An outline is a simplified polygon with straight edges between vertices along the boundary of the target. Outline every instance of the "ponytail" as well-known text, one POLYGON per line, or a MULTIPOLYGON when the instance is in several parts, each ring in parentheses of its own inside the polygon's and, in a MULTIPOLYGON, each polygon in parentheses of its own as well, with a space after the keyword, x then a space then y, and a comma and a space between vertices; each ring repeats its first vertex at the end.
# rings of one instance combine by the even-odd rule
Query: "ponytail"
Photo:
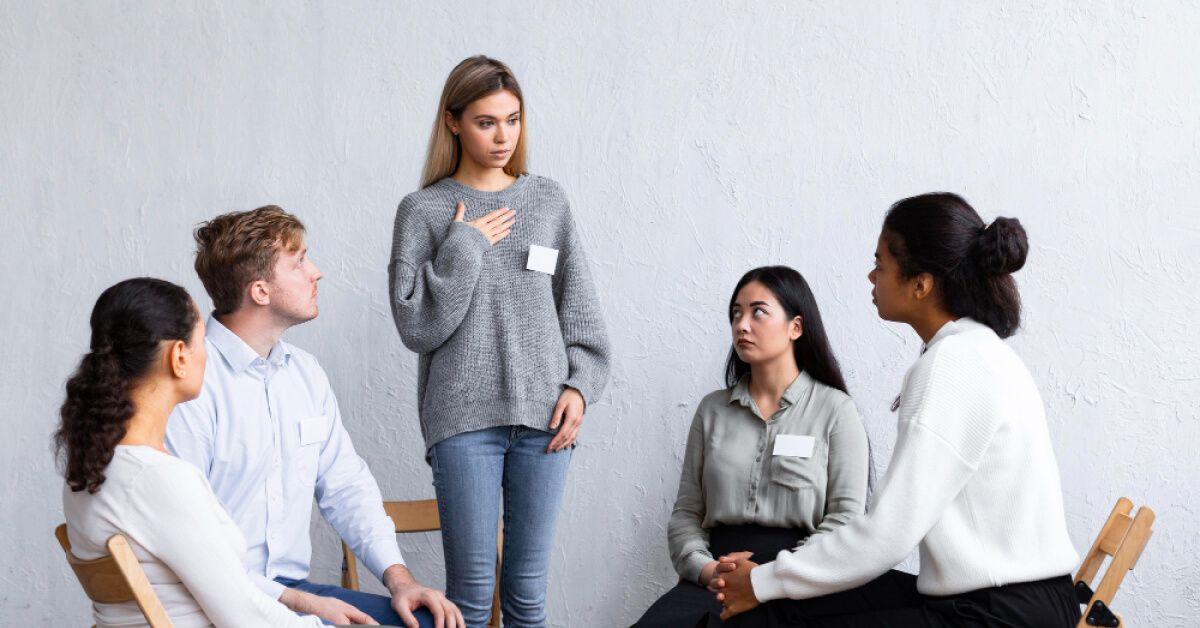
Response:
POLYGON ((133 405, 129 395, 129 384, 122 376, 117 359, 109 349, 86 354, 76 371, 66 383, 67 395, 61 410, 62 422, 55 438, 59 450, 67 452, 65 474, 68 486, 74 491, 86 490, 94 494, 105 480, 104 471, 112 459, 116 445, 125 435, 127 421, 133 415, 133 405))

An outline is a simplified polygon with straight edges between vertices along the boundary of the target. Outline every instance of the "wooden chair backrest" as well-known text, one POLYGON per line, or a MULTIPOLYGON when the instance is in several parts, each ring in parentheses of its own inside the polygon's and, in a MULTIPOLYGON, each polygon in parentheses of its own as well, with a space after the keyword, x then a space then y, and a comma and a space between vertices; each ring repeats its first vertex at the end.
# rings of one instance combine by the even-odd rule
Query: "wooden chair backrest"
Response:
MULTIPOLYGON (((1099 618, 1104 615, 1096 609, 1111 609, 1113 599, 1127 572, 1135 566, 1153 532, 1154 511, 1146 506, 1139 507, 1135 515, 1129 516, 1133 508, 1131 499, 1120 497, 1086 555, 1074 579, 1077 590, 1081 592, 1080 603, 1087 605, 1077 627, 1104 625, 1099 618), (1111 558, 1098 587, 1092 592, 1090 586, 1106 559, 1111 558)), ((1116 626, 1124 625, 1119 616, 1114 614, 1116 623, 1107 625, 1116 626)))
MULTIPOLYGON (((384 510, 393 521, 396 534, 436 531, 441 529, 438 507, 436 499, 423 499, 425 500, 383 501, 384 510)), ((499 628, 501 617, 499 583, 503 545, 502 528, 498 523, 497 541, 496 585, 494 589, 491 618, 487 624, 489 628, 499 628)), ((342 568, 342 587, 354 590, 359 589, 356 558, 348 546, 343 541, 342 546, 343 559, 342 568)))
POLYGON ((87 597, 95 603, 114 604, 135 601, 151 628, 173 628, 172 623, 147 578, 126 538, 118 533, 107 540, 108 555, 90 560, 82 560, 72 554, 65 523, 55 529, 55 535, 63 549, 67 559, 87 597))
POLYGON ((396 533, 408 533, 436 531, 441 529, 440 518, 436 499, 426 499, 424 500, 398 501, 387 501, 383 503, 385 511, 393 521, 396 533))

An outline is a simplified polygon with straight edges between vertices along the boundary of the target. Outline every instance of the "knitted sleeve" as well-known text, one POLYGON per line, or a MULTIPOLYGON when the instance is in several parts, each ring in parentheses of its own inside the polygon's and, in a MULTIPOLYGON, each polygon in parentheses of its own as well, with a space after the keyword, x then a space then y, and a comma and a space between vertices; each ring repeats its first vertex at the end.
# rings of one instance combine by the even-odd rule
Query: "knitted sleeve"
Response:
POLYGON ((452 222, 453 206, 446 209, 447 230, 443 231, 423 220, 422 213, 410 196, 400 203, 395 220, 389 276, 390 303, 395 324, 404 345, 415 353, 431 353, 451 337, 465 318, 483 266, 483 255, 490 247, 489 241, 478 229, 464 222, 452 222), (442 233, 446 235, 439 243, 436 237, 442 233))
POLYGON ((610 365, 610 349, 598 299, 579 232, 568 210, 565 220, 566 235, 565 258, 561 263, 561 272, 555 275, 554 295, 568 361, 568 379, 562 384, 579 390, 588 406, 597 399, 607 384, 610 365))

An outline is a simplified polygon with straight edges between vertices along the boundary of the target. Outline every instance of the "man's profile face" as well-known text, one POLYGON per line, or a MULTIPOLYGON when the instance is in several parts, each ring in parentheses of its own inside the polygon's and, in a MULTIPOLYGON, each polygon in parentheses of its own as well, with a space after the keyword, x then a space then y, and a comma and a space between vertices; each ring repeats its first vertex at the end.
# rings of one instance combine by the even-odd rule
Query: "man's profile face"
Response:
POLYGON ((271 297, 270 306, 275 315, 293 325, 309 321, 318 316, 317 293, 317 282, 323 277, 320 270, 309 258, 306 244, 302 239, 293 250, 283 249, 279 251, 274 267, 274 276, 268 283, 271 297))

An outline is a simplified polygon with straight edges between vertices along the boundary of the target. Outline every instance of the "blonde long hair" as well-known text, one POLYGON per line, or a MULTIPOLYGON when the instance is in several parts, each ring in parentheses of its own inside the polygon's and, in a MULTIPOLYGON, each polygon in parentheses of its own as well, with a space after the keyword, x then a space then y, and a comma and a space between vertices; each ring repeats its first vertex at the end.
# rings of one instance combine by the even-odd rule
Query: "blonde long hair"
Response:
POLYGON ((512 176, 518 176, 527 172, 526 155, 526 117, 522 92, 515 76, 509 67, 502 62, 483 55, 478 55, 463 60, 452 70, 445 83, 429 142, 421 183, 422 189, 445 177, 453 175, 460 163, 462 152, 459 138, 452 133, 445 122, 445 113, 449 112, 455 119, 460 118, 464 111, 472 102, 499 91, 508 91, 516 97, 521 107, 521 128, 517 145, 503 171, 512 176))

